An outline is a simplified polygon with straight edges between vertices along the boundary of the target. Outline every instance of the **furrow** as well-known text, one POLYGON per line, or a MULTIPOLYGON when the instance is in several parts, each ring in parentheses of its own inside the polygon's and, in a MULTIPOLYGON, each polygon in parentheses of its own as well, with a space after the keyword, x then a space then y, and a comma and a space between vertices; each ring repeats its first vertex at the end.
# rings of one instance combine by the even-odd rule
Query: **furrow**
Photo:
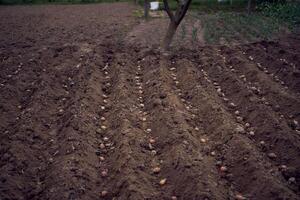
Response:
POLYGON ((156 182, 156 178, 153 174, 152 169, 154 160, 148 143, 149 139, 144 128, 146 123, 141 115, 141 109, 138 102, 139 93, 135 85, 135 74, 137 65, 135 62, 126 60, 128 54, 124 53, 118 53, 115 60, 108 66, 115 71, 111 78, 115 85, 110 92, 112 106, 107 113, 105 117, 109 123, 107 126, 107 130, 100 134, 104 137, 109 138, 110 143, 109 147, 103 147, 100 151, 100 155, 105 158, 101 165, 101 170, 104 171, 104 176, 101 177, 102 184, 101 185, 103 198, 108 199, 116 198, 119 199, 152 199, 158 192, 156 182))
POLYGON ((176 62, 178 76, 179 86, 182 90, 183 98, 191 102, 194 108, 198 108, 197 116, 202 123, 209 141, 211 141, 211 151, 216 153, 216 164, 223 172, 223 177, 229 184, 233 191, 235 191, 235 197, 242 196, 255 199, 272 198, 273 196, 272 192, 280 191, 281 197, 288 197, 292 199, 297 199, 296 195, 288 186, 286 182, 278 171, 277 166, 272 165, 270 161, 261 150, 260 145, 245 134, 247 127, 236 122, 235 115, 228 107, 228 103, 224 102, 212 81, 202 73, 200 69, 196 67, 194 63, 184 59, 178 59, 176 62), (263 187, 259 189, 252 186, 259 184, 270 188, 271 192, 265 192, 263 187), (246 164, 250 169, 246 172, 243 170, 246 164), (248 180, 247 176, 252 177, 256 177, 256 179, 248 180))
POLYGON ((205 198, 216 199, 224 199, 229 196, 233 196, 226 186, 219 173, 215 165, 214 158, 209 155, 210 149, 210 145, 206 143, 205 136, 200 127, 199 130, 195 129, 198 122, 194 120, 192 115, 172 88, 173 83, 169 75, 168 69, 166 68, 167 62, 165 58, 161 58, 157 56, 148 56, 144 58, 147 66, 147 71, 144 76, 147 81, 145 88, 146 97, 145 102, 146 109, 150 116, 152 134, 156 139, 155 147, 160 160, 162 170, 158 177, 162 180, 166 180, 166 184, 160 184, 162 188, 160 199, 168 199, 175 196, 180 199, 201 199, 205 198))

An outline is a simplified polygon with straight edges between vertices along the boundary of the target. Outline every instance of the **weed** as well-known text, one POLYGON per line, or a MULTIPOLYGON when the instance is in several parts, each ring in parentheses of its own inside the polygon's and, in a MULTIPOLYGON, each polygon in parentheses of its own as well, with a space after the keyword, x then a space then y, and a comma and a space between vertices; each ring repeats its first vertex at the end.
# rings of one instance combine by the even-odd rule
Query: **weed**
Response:
POLYGON ((186 28, 184 22, 181 26, 181 39, 183 40, 185 38, 186 34, 186 28))
POLYGON ((197 41, 197 37, 198 29, 195 27, 193 27, 192 30, 192 42, 197 41))

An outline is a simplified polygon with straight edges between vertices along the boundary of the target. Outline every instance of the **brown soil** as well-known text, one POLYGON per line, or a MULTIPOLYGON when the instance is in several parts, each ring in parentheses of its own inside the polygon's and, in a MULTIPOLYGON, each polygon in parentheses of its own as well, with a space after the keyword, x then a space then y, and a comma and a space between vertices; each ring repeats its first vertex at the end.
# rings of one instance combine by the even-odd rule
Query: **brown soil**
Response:
POLYGON ((300 199, 300 93, 300 48, 299 35, 290 35, 273 42, 264 42, 235 46, 210 46, 191 49, 183 45, 168 55, 160 53, 156 44, 143 39, 143 35, 138 27, 145 26, 145 31, 151 29, 134 17, 135 6, 123 3, 109 4, 57 6, 26 6, 0 7, 0 115, 1 138, 0 143, 0 199, 58 199, 176 199, 254 199, 259 200, 300 199))
MULTIPOLYGON (((153 17, 148 20, 149 21, 143 20, 128 33, 125 39, 126 43, 132 45, 138 45, 142 47, 146 47, 157 48, 162 42, 164 38, 165 31, 165 27, 168 27, 169 19, 166 13, 162 11, 156 11, 159 13, 156 17, 153 13, 151 16, 153 17)), ((178 27, 172 42, 172 49, 182 47, 189 48, 189 49, 205 45, 202 25, 200 20, 192 16, 187 15, 182 21, 178 27)))

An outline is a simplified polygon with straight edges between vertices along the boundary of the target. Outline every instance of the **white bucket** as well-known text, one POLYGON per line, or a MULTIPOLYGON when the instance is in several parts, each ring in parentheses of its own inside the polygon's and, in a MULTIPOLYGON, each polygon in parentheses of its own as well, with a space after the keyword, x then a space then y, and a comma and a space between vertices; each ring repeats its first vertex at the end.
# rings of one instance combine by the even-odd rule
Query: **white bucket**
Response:
POLYGON ((150 2, 150 10, 158 10, 159 8, 159 2, 150 2))

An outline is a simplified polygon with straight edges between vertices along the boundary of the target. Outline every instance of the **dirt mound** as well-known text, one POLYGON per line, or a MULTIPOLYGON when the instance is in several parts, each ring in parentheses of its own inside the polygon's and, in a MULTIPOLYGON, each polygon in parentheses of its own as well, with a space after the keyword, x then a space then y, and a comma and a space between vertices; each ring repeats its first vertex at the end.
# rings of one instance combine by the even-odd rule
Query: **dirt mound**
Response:
POLYGON ((290 36, 275 42, 265 42, 236 46, 218 46, 200 47, 196 50, 178 49, 168 56, 164 56, 147 41, 127 40, 132 35, 144 35, 138 31, 141 24, 133 16, 134 6, 124 3, 92 5, 13 7, 0 7, 0 25, 4 29, 0 33, 0 126, 1 130, 0 151, 0 199, 221 199, 300 199, 300 157, 299 122, 300 118, 299 77, 299 36, 290 36))
MULTIPOLYGON (((126 43, 132 45, 144 47, 148 47, 157 48, 162 42, 163 37, 165 34, 168 26, 169 20, 165 14, 160 17, 152 18, 147 21, 143 21, 136 26, 130 31, 125 39, 126 43)), ((195 49, 201 46, 205 45, 203 33, 203 29, 201 23, 201 21, 193 17, 187 16, 178 27, 172 43, 172 48, 177 49, 183 47, 190 49, 195 49)))

